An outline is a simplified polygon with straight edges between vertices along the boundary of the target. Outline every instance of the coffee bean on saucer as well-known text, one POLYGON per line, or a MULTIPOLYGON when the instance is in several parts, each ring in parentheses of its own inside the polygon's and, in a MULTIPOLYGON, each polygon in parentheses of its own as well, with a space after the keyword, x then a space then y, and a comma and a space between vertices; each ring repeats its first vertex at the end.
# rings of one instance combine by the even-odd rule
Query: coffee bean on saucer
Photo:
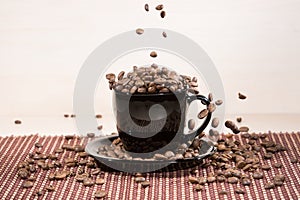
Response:
POLYGON ((157 53, 154 51, 153 50, 150 54, 151 57, 156 58, 157 57, 157 53))
POLYGON ((209 112, 207 109, 204 109, 198 114, 198 118, 201 119, 205 118, 207 116, 209 112))
POLYGON ((217 128, 219 125, 219 119, 217 118, 213 118, 212 123, 211 124, 213 128, 217 128))
POLYGON ((103 190, 97 190, 94 195, 95 198, 104 198, 107 194, 107 192, 103 190))
POLYGON ((146 4, 144 6, 145 11, 149 12, 147 11, 149 11, 149 6, 150 5, 146 4))
POLYGON ((188 127, 191 131, 192 130, 195 128, 195 120, 194 119, 190 119, 188 122, 188 127))
POLYGON ((160 16, 162 17, 160 18, 165 18, 166 14, 166 12, 165 11, 161 11, 160 16))
POLYGON ((244 94, 240 93, 238 93, 238 98, 242 100, 246 99, 247 98, 244 94))

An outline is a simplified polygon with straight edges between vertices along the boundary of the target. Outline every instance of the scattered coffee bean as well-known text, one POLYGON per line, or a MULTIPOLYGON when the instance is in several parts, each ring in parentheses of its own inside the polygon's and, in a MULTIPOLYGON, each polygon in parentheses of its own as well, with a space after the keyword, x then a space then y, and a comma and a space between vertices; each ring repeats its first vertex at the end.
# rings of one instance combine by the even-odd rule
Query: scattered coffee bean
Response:
POLYGON ((238 183, 239 179, 236 177, 230 177, 226 180, 228 180, 228 183, 233 184, 234 184, 238 183))
POLYGON ((30 175, 30 173, 24 168, 20 169, 18 172, 18 176, 23 179, 27 179, 30 175))
POLYGON ((216 105, 214 103, 210 103, 208 107, 208 111, 211 113, 215 111, 216 109, 216 105))
POLYGON ((282 186, 284 184, 283 181, 278 180, 274 180, 274 185, 277 186, 282 186))
POLYGON ((138 35, 142 35, 144 32, 144 30, 140 28, 138 28, 137 30, 136 28, 136 32, 138 35))
POLYGON ((85 178, 83 181, 83 185, 86 186, 93 186, 94 185, 94 181, 90 178, 85 178))
POLYGON ((246 99, 247 98, 244 94, 240 93, 238 93, 238 98, 242 100, 246 99))
POLYGON ((251 184, 251 180, 248 178, 243 178, 241 182, 243 186, 244 185, 245 186, 249 186, 251 184))
POLYGON ((150 182, 148 181, 145 181, 141 182, 142 187, 145 187, 143 188, 150 186, 150 182))
POLYGON ((161 4, 156 6, 156 10, 161 10, 165 7, 161 4))
POLYGON ((194 187, 195 190, 197 191, 201 191, 203 188, 203 186, 199 184, 196 184, 194 187))
POLYGON ((36 144, 35 142, 35 147, 39 148, 43 147, 41 146, 43 145, 37 142, 36 144))
POLYGON ((271 182, 270 182, 266 184, 265 185, 265 189, 269 189, 267 190, 275 188, 275 184, 271 182))
POLYGON ((164 38, 167 38, 167 34, 168 33, 164 32, 162 34, 164 38))
POLYGON ((262 179, 264 176, 263 172, 254 172, 252 176, 254 179, 262 179))
POLYGON ((70 116, 71 118, 75 118, 77 116, 75 114, 71 114, 70 116))
POLYGON ((271 169, 272 168, 268 165, 262 165, 261 167, 262 169, 267 171, 271 169))
POLYGON ((219 195, 227 195, 229 193, 225 190, 221 190, 220 192, 219 190, 219 195))
POLYGON ((166 12, 165 11, 161 11, 160 16, 162 17, 160 18, 165 18, 166 14, 166 12))
POLYGON ((22 123, 21 120, 15 120, 15 124, 21 124, 22 123))
POLYGON ((199 120, 200 119, 204 119, 208 114, 210 112, 206 109, 203 109, 198 115, 199 120))
POLYGON ((42 196, 44 193, 44 191, 42 190, 40 190, 36 192, 37 197, 38 196, 42 196))
POLYGON ((245 194, 245 191, 241 188, 236 188, 235 191, 235 193, 240 194, 245 194))
POLYGON ((103 185, 105 182, 105 180, 101 178, 97 178, 95 182, 97 185, 103 185))
POLYGON ((219 119, 217 118, 213 118, 212 123, 211 124, 213 128, 217 128, 219 125, 219 119))
POLYGON ((275 176, 274 179, 275 180, 285 181, 285 176, 281 174, 279 174, 275 176))
POLYGON ((223 104, 223 102, 220 98, 220 100, 215 101, 215 103, 218 107, 219 106, 223 104))
POLYGON ((58 149, 57 150, 56 148, 55 153, 62 153, 64 150, 60 148, 58 149))
POLYGON ((46 186, 46 189, 48 192, 55 191, 55 187, 51 185, 47 185, 49 186, 46 186))
POLYGON ((188 127, 191 131, 192 130, 195 128, 195 120, 194 119, 190 119, 188 122, 188 127))
POLYGON ((69 117, 69 114, 64 114, 64 117, 67 118, 69 117))
POLYGON ((292 164, 297 163, 300 161, 296 158, 291 158, 291 163, 294 163, 292 164))
POLYGON ((29 188, 33 187, 34 183, 31 181, 25 181, 22 186, 24 187, 22 188, 29 188))
POLYGON ((275 163, 272 165, 276 168, 281 168, 282 166, 282 164, 280 163, 275 163))
POLYGON ((156 58, 157 57, 157 53, 154 51, 153 50, 150 54, 151 57, 156 58))
POLYGON ((135 177, 135 179, 134 179, 136 183, 144 182, 145 180, 145 178, 143 177, 135 177))
POLYGON ((76 137, 73 135, 66 135, 65 138, 67 140, 74 139, 76 137))
POLYGON ((207 176, 207 181, 208 183, 212 183, 216 181, 216 178, 213 176, 209 176, 208 178, 207 176))
POLYGON ((107 194, 107 192, 103 190, 97 190, 94 195, 95 198, 104 198, 107 194))
POLYGON ((191 176, 189 178, 189 182, 193 184, 199 184, 199 179, 195 177, 191 176))
POLYGON ((147 4, 146 3, 144 7, 145 11, 147 11, 148 13, 149 9, 149 5, 147 4))
POLYGON ((264 159, 271 159, 273 156, 273 154, 271 153, 267 153, 264 155, 264 159))

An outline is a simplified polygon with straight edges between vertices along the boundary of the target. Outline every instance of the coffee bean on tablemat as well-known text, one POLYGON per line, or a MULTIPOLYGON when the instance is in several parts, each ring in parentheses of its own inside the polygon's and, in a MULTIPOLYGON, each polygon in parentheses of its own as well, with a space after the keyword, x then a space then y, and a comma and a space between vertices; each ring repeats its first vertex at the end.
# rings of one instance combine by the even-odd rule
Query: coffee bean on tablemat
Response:
POLYGON ((228 179, 228 183, 233 184, 234 184, 238 183, 239 179, 236 177, 229 177, 228 179))
POLYGON ((275 188, 275 184, 271 182, 269 182, 265 184, 265 189, 269 189, 267 190, 275 188))
POLYGON ((105 183, 105 180, 101 178, 97 178, 95 182, 97 185, 101 185, 105 183))
POLYGON ((76 137, 73 135, 66 135, 65 138, 67 140, 74 139, 76 137))
POLYGON ((227 195, 229 193, 225 190, 221 190, 220 192, 219 190, 219 195, 227 195))
POLYGON ((194 187, 195 190, 197 191, 201 191, 203 188, 203 186, 199 184, 196 184, 194 187))
POLYGON ((94 195, 96 199, 97 198, 104 198, 107 194, 107 192, 103 190, 97 190, 94 195))
POLYGON ((22 188, 29 188, 33 187, 33 184, 35 184, 31 181, 25 181, 22 186, 24 187, 22 188))
POLYGON ((282 166, 282 164, 280 163, 275 163, 272 165, 276 168, 281 168, 282 166))
POLYGON ((262 179, 264 176, 263 172, 254 172, 252 176, 254 179, 262 179))
POLYGON ((141 184, 144 188, 150 186, 150 182, 148 181, 144 181, 142 182, 141 183, 141 184))
POLYGON ((236 188, 235 191, 235 193, 240 194, 245 194, 245 191, 241 188, 236 188))
POLYGON ((36 144, 35 142, 35 147, 40 148, 42 147, 42 144, 38 142, 36 144))

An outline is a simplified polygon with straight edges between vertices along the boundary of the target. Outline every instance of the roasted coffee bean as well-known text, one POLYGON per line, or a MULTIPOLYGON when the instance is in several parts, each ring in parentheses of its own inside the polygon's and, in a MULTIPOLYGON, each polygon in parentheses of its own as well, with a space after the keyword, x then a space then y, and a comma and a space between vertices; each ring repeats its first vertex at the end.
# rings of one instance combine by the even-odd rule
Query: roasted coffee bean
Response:
POLYGON ((107 194, 107 192, 103 190, 97 190, 94 195, 95 198, 104 198, 107 194))
POLYGON ((213 128, 217 128, 219 125, 219 119, 217 118, 213 118, 212 123, 211 124, 213 128))
POLYGON ((235 193, 240 194, 245 194, 245 191, 241 188, 236 188, 235 191, 235 193))
POLYGON ((256 179, 262 179, 264 176, 263 172, 254 172, 252 175, 253 178, 256 179))
POLYGON ((282 164, 280 163, 275 163, 272 165, 276 168, 281 168, 282 166, 282 164))
POLYGON ((203 188, 203 186, 199 184, 196 184, 194 187, 195 190, 197 191, 201 191, 203 188))
POLYGON ((42 190, 40 190, 36 192, 37 197, 38 196, 42 196, 44 193, 44 191, 42 190))
POLYGON ((79 151, 78 156, 84 158, 88 156, 89 155, 85 152, 80 152, 79 151))
POLYGON ((138 88, 137 92, 140 93, 146 93, 147 92, 146 88, 142 87, 140 88, 138 88))
POLYGON ((184 157, 185 158, 192 158, 194 156, 189 152, 185 152, 184 157))
POLYGON ((142 187, 145 187, 143 188, 150 186, 150 182, 148 181, 145 181, 141 182, 142 187))
POLYGON ((209 93, 208 96, 209 101, 213 101, 213 94, 211 93, 209 93))
POLYGON ((145 180, 145 178, 143 177, 135 177, 135 179, 134 179, 136 183, 144 182, 145 180))
POLYGON ((236 120, 239 124, 240 123, 242 122, 242 117, 237 117, 236 120))
POLYGON ((176 155, 171 151, 167 151, 164 155, 165 157, 170 158, 174 157, 176 155))
POLYGON ((84 146, 79 145, 75 145, 74 147, 74 151, 77 152, 84 152, 84 146))
POLYGON ((161 4, 156 6, 156 10, 161 10, 165 7, 161 4))
POLYGON ((271 153, 267 153, 264 155, 264 159, 271 159, 273 156, 273 154, 271 153))
POLYGON ((199 177, 198 182, 199 184, 203 185, 207 183, 207 179, 204 177, 199 177))
POLYGON ((215 103, 218 107, 219 106, 223 104, 223 102, 220 98, 220 100, 215 101, 215 103))
POLYGON ((41 145, 38 141, 36 144, 35 142, 35 147, 40 148, 42 147, 42 143, 41 145))
POLYGON ((207 109, 204 109, 198 114, 198 118, 201 119, 205 118, 207 116, 209 112, 207 109))
POLYGON ((168 33, 164 32, 162 34, 164 38, 167 38, 167 34, 168 33))
POLYGON ((36 181, 36 177, 30 176, 32 177, 30 177, 26 180, 31 181, 36 181))
POLYGON ((98 114, 94 116, 99 119, 103 117, 102 116, 101 114, 98 114))
POLYGON ((299 162, 300 161, 296 158, 291 158, 291 163, 293 163, 294 164, 299 162))
POLYGON ((74 151, 74 147, 71 145, 67 144, 63 144, 62 149, 65 149, 70 151, 74 151))
POLYGON ((274 175, 274 180, 286 181, 285 180, 285 176, 280 174, 279 174, 275 176, 274 175))
POLYGON ((199 184, 199 179, 195 177, 191 176, 189 176, 189 182, 193 184, 199 184))
POLYGON ((221 175, 220 176, 216 176, 218 177, 216 178, 218 182, 225 182, 226 178, 225 176, 221 175))
POLYGON ((69 114, 64 114, 64 117, 67 118, 69 117, 69 114))
POLYGON ((146 4, 144 6, 145 11, 149 12, 147 11, 149 11, 149 6, 150 5, 146 4))
POLYGON ((56 148, 55 153, 62 153, 64 150, 60 148, 58 149, 57 150, 56 148))
POLYGON ((275 188, 275 184, 271 182, 267 182, 269 183, 265 184, 265 189, 269 189, 267 190, 275 188))
MULTIPOLYGON (((111 73, 107 74, 106 75, 106 79, 109 80, 110 84, 111 83, 115 82, 115 78, 116 78, 115 74, 111 73)), ((141 30, 137 29, 137 32, 139 35, 138 30, 140 31, 141 30)), ((142 33, 141 32, 141 34, 142 34, 142 33)))
POLYGON ((151 57, 156 58, 157 57, 157 53, 154 51, 153 50, 150 54, 151 57))
POLYGON ((237 134, 237 133, 241 132, 240 131, 236 125, 235 124, 235 123, 229 120, 228 119, 225 123, 225 126, 233 131, 233 133, 237 134))
POLYGON ((238 93, 238 98, 242 100, 246 99, 247 98, 244 94, 240 93, 238 93))
POLYGON ((188 122, 188 127, 191 131, 192 130, 195 128, 195 120, 194 119, 190 119, 188 122))
POLYGON ((18 125, 22 123, 21 120, 15 120, 15 124, 19 124, 18 125))
POLYGON ((22 188, 29 188, 33 187, 34 183, 31 181, 25 181, 22 186, 24 187, 22 188))
POLYGON ((228 183, 233 184, 237 184, 239 180, 237 177, 229 177, 228 179, 228 183))
POLYGON ((87 137, 91 138, 95 137, 95 133, 87 133, 87 137))
POLYGON ((225 190, 221 190, 220 192, 219 190, 219 195, 227 195, 229 193, 225 190))
POLYGON ((216 109, 216 105, 214 103, 210 103, 208 107, 208 111, 211 113, 215 111, 216 109))
POLYGON ((278 180, 274 180, 274 185, 277 186, 282 186, 284 184, 283 181, 278 180))
POLYGON ((83 181, 83 185, 86 186, 93 186, 94 185, 94 181, 90 178, 85 178, 83 181))
POLYGON ((95 182, 97 185, 103 185, 105 182, 105 180, 101 178, 97 178, 95 182))
POLYGON ((30 175, 30 173, 25 169, 23 168, 18 171, 18 176, 23 179, 27 179, 30 175))
POLYGON ((91 172, 91 175, 97 175, 102 171, 98 168, 96 168, 95 170, 94 168, 91 172))
POLYGON ((213 176, 209 176, 208 178, 207 176, 207 181, 208 183, 212 183, 216 181, 216 178, 213 176))
POLYGON ((77 116, 75 114, 71 114, 70 116, 71 118, 75 118, 77 116))
POLYGON ((242 132, 248 132, 249 130, 249 128, 245 126, 243 126, 239 128, 239 131, 242 132))
POLYGON ((85 179, 89 177, 89 174, 85 173, 81 173, 83 174, 77 174, 75 178, 75 180, 79 182, 83 182, 85 179))
POLYGON ((55 174, 54 173, 50 173, 48 176, 49 181, 50 180, 54 180, 55 178, 55 174))
POLYGON ((248 178, 243 178, 241 182, 243 186, 244 185, 245 186, 249 186, 251 184, 251 180, 248 178))
POLYGON ((166 160, 169 159, 165 156, 161 154, 155 154, 153 158, 157 160, 166 160))
POLYGON ((262 165, 261 167, 262 169, 267 171, 271 169, 272 168, 268 165, 262 165))
POLYGON ((69 175, 69 171, 57 171, 59 172, 55 172, 55 179, 60 180, 64 179, 69 175))
POLYGON ((46 189, 48 192, 55 191, 55 187, 51 185, 47 185, 49 186, 46 186, 46 189))
POLYGON ((102 130, 103 129, 103 125, 99 125, 97 128, 98 130, 102 130))
POLYGON ((196 137, 193 141, 191 146, 195 149, 198 149, 199 148, 201 144, 201 140, 197 138, 196 137))
POLYGON ((166 12, 165 11, 161 11, 160 16, 162 17, 160 18, 165 18, 166 14, 166 12))

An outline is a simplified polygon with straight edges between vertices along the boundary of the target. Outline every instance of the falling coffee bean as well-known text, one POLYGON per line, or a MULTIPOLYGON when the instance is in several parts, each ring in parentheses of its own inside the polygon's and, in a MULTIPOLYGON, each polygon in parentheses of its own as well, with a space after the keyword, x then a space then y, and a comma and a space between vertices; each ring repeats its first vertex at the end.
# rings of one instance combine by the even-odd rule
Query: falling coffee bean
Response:
POLYGON ((239 128, 239 131, 242 132, 248 132, 249 130, 249 128, 245 126, 243 126, 239 128))
POLYGON ((69 117, 69 114, 64 114, 64 117, 67 118, 69 117))
POLYGON ((95 137, 95 133, 87 133, 87 137, 91 138, 95 137))
POLYGON ((208 111, 211 113, 213 113, 216 109, 216 105, 214 103, 210 103, 208 107, 208 111))
POLYGON ((219 119, 217 118, 213 118, 212 123, 211 124, 213 128, 217 128, 219 125, 219 119))
POLYGON ((21 120, 15 120, 15 124, 21 124, 22 123, 21 120))
POLYGON ((242 100, 246 99, 247 98, 244 94, 240 93, 238 93, 238 98, 242 100))
POLYGON ((166 12, 165 11, 161 11, 160 16, 162 17, 160 18, 165 18, 166 14, 166 12))
POLYGON ((157 57, 157 53, 154 51, 153 50, 150 54, 151 57, 156 58, 157 57))
POLYGON ((220 98, 220 100, 215 101, 215 103, 218 107, 219 106, 223 104, 223 102, 220 98))
POLYGON ((99 119, 103 117, 102 116, 101 114, 97 114, 95 117, 99 119))
POLYGON ((161 10, 165 7, 161 4, 156 6, 156 10, 161 10))
POLYGON ((164 32, 162 34, 164 38, 167 38, 167 34, 168 33, 164 32))
POLYGON ((99 125, 97 128, 98 130, 102 130, 103 129, 103 125, 99 125))
POLYGON ((144 30, 140 28, 138 28, 137 30, 136 28, 136 32, 138 35, 142 35, 144 32, 144 30))
POLYGON ((237 117, 236 120, 239 124, 240 123, 242 122, 242 118, 241 117, 237 117))
POLYGON ((147 4, 146 3, 144 7, 145 11, 147 11, 148 13, 149 9, 149 5, 147 4))

